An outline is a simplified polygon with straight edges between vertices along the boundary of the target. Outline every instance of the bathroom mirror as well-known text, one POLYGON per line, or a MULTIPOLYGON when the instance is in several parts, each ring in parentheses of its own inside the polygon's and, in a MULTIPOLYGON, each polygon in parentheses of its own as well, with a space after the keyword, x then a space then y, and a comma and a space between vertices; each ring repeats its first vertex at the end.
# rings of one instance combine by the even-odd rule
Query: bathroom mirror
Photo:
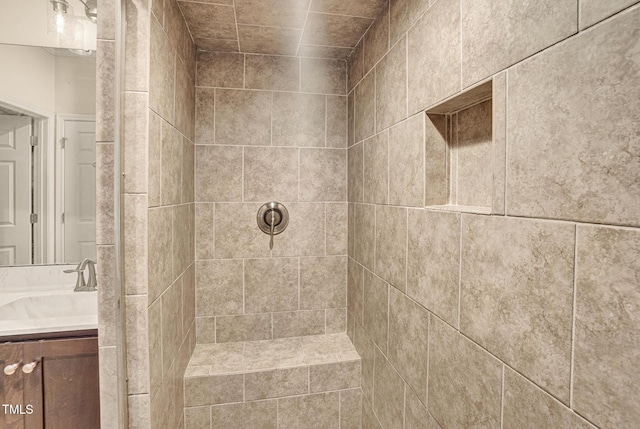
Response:
POLYGON ((79 1, 69 1, 66 16, 55 15, 51 2, 47 0, 24 0, 6 4, 0 17, 0 170, 0 266, 77 263, 84 258, 96 259, 95 234, 95 162, 96 26, 79 1))

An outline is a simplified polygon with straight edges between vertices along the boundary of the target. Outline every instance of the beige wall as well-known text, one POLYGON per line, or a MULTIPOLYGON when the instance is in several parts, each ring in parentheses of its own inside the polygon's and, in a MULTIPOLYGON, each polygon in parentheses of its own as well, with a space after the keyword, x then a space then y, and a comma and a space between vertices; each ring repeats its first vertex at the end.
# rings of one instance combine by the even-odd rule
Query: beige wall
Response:
POLYGON ((432 427, 632 427, 640 418, 637 362, 640 326, 633 309, 639 307, 640 243, 640 178, 638 136, 640 55, 637 38, 640 33, 640 7, 632 1, 599 2, 589 0, 525 2, 393 0, 361 41, 349 63, 349 121, 348 178, 349 220, 348 331, 362 358, 363 428, 432 427), (450 109, 471 87, 490 78, 492 101, 458 113, 450 109), (433 113, 453 113, 440 124, 433 113))
POLYGON ((195 179, 196 219, 196 304, 197 342, 205 343, 255 340, 343 332, 346 328, 347 225, 346 182, 346 70, 344 61, 261 55, 201 53, 198 57, 196 100, 196 156, 195 179), (274 237, 274 251, 269 251, 269 237, 258 229, 256 214, 261 205, 273 200, 283 203, 289 212, 290 220, 286 231, 274 237))
POLYGON ((41 48, 9 45, 0 45, 0 56, 3 60, 3 65, 0 69, 0 93, 28 104, 51 112, 55 111, 55 57, 41 48))

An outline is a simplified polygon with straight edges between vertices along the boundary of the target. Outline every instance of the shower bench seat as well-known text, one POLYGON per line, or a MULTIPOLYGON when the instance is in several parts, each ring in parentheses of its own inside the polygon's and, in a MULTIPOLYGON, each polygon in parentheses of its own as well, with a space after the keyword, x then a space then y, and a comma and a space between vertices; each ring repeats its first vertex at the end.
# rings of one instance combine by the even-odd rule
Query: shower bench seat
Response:
POLYGON ((214 428, 333 428, 348 429, 360 427, 361 402, 360 378, 361 372, 361 358, 345 333, 332 334, 269 340, 197 345, 185 373, 184 383, 185 405, 185 429, 214 428))

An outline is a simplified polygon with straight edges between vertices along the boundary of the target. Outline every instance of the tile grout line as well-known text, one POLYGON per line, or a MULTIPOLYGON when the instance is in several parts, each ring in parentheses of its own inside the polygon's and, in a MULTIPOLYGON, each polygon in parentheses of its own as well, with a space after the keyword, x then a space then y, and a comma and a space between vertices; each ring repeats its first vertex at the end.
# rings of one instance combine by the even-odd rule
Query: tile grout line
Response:
POLYGON ((570 377, 569 406, 572 411, 574 407, 574 386, 575 364, 575 347, 577 307, 577 263, 578 259, 577 255, 578 251, 578 226, 575 224, 574 239, 574 256, 573 279, 573 298, 572 321, 571 348, 570 377))

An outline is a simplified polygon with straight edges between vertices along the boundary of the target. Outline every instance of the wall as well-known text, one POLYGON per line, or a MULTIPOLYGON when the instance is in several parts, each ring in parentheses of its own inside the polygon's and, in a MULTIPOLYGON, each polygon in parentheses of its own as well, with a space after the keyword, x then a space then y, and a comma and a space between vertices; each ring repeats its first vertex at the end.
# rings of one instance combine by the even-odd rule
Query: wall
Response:
MULTIPOLYGON (((360 42, 349 62, 349 119, 348 182, 349 218, 348 332, 362 357, 363 428, 543 427, 633 427, 640 418, 638 360, 640 323, 635 312, 640 304, 640 186, 638 135, 640 56, 640 7, 633 1, 598 2, 587 0, 529 2, 393 0, 360 42), (434 160, 430 151, 442 138, 437 127, 423 112, 492 77, 492 150, 474 159, 471 152, 458 152, 458 167, 469 173, 490 173, 488 215, 472 207, 425 207, 425 198, 441 178, 427 174, 434 160)), ((482 186, 470 176, 457 186, 482 186)))
POLYGON ((95 97, 96 89, 96 80, 95 82, 96 69, 95 58, 90 58, 74 56, 55 56, 55 81, 56 89, 55 112, 59 114, 63 113, 78 114, 95 115, 96 109, 96 101, 95 97))
POLYGON ((195 345, 194 298, 195 289, 193 175, 194 161, 194 113, 195 49, 176 1, 154 2, 127 1, 126 6, 126 20, 123 128, 123 212, 124 289, 125 297, 129 427, 172 428, 181 426, 183 419, 183 374, 195 345))
POLYGON ((196 210, 196 303, 197 341, 203 343, 256 340, 340 332, 346 329, 347 220, 346 185, 346 66, 345 61, 262 55, 200 53, 198 59, 196 89, 196 143, 195 188, 196 210), (257 228, 256 213, 261 205, 273 200, 283 203, 289 211, 290 221, 286 230, 275 237, 273 251, 269 251, 269 237, 257 228))
POLYGON ((0 55, 3 59, 3 66, 0 70, 0 93, 50 112, 55 112, 55 58, 43 49, 39 48, 9 45, 0 45, 0 55))

